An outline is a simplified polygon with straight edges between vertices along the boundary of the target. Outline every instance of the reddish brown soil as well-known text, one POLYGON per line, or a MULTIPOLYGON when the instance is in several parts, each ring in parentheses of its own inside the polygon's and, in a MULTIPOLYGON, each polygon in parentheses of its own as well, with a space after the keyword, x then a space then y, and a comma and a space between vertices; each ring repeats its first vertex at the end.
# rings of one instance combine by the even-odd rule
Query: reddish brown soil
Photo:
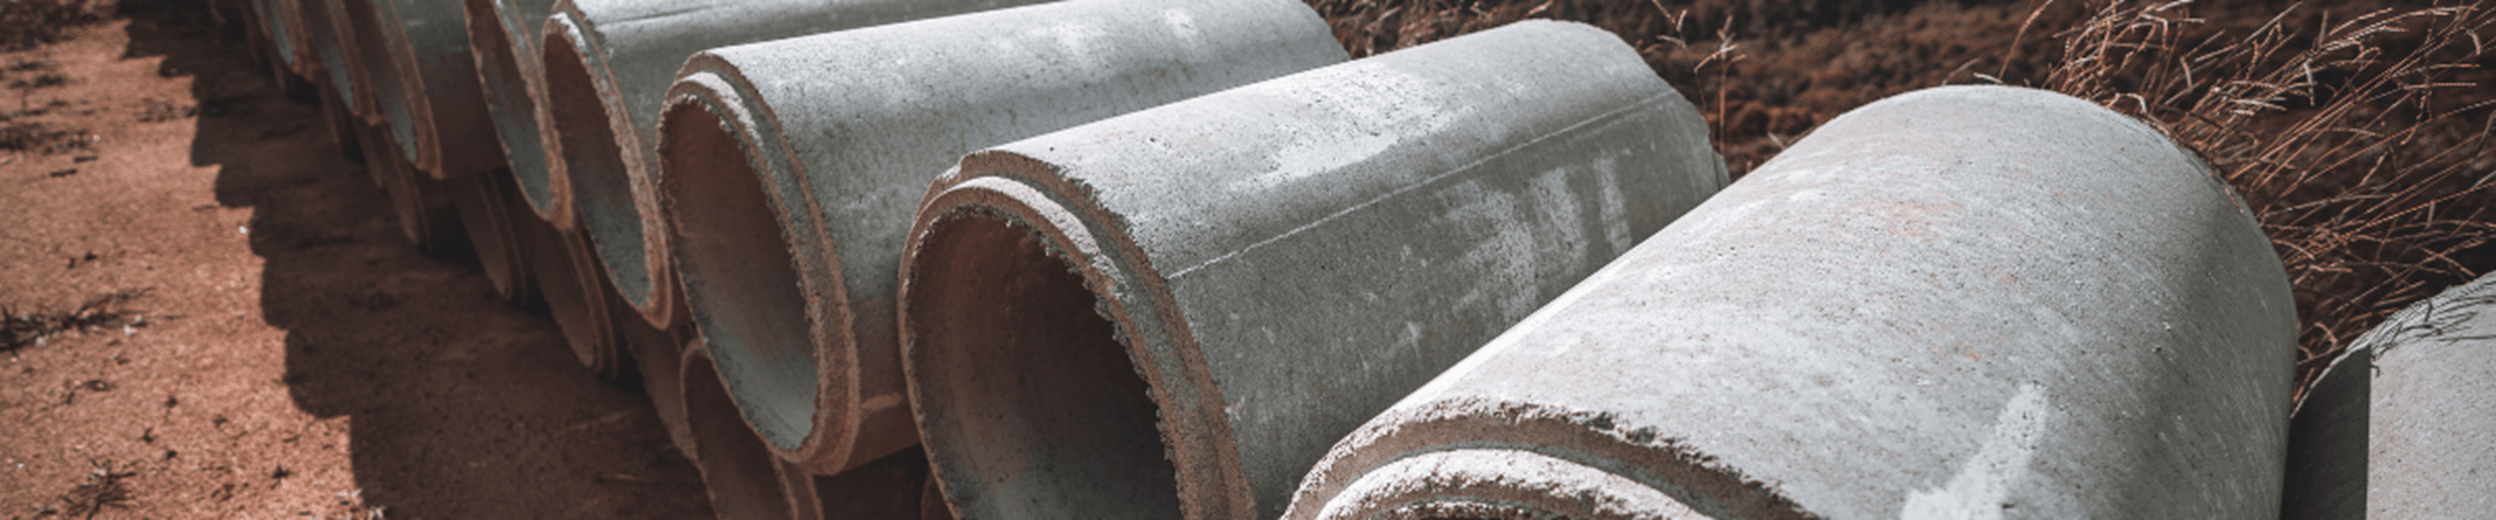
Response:
POLYGON ((51 61, 65 85, 0 91, 11 121, 93 132, 95 140, 60 150, 0 151, 0 303, 20 313, 73 307, 99 294, 143 289, 147 294, 123 306, 140 325, 50 336, 43 344, 0 354, 0 518, 143 518, 428 518, 689 518, 709 516, 699 477, 676 453, 640 393, 598 382, 583 371, 547 320, 498 302, 475 266, 420 256, 397 233, 387 202, 357 165, 342 160, 316 105, 290 101, 235 41, 210 36, 204 23, 141 16, 69 30, 57 44, 0 55, 0 64, 51 61))

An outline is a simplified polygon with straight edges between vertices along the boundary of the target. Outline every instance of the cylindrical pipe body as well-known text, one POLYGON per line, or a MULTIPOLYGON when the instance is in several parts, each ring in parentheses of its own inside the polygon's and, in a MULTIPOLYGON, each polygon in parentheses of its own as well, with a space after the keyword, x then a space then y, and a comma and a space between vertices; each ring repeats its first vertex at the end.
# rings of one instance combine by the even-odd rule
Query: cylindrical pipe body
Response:
MULTIPOLYGON (((783 481, 785 490, 792 502, 793 517, 798 520, 901 519, 920 517, 928 478, 927 462, 922 451, 914 447, 890 454, 876 460, 834 475, 793 474, 783 481)), ((803 472, 792 463, 784 469, 803 472)))
MULTIPOLYGON (((408 158, 418 171, 437 179, 461 177, 503 167, 501 155, 489 153, 494 130, 486 111, 465 28, 465 10, 460 2, 445 0, 344 0, 350 2, 367 2, 377 18, 375 39, 404 84, 400 88, 406 123, 393 126, 405 126, 408 158)), ((383 63, 367 61, 363 66, 380 67, 383 63)))
POLYGON ((543 225, 533 221, 535 217, 520 212, 525 211, 520 202, 511 199, 517 195, 508 172, 497 170, 480 174, 448 180, 451 199, 479 265, 497 296, 509 303, 525 307, 536 297, 534 282, 529 275, 531 268, 525 252, 526 247, 517 224, 543 225), (514 221, 515 217, 533 222, 514 221))
POLYGON ((2352 343, 2348 352, 2322 375, 2301 402, 2291 427, 2284 519, 2397 518, 2456 518, 2481 516, 2496 510, 2496 275, 2488 275, 2400 311, 2352 343))
POLYGON ((590 254, 585 239, 575 232, 564 231, 542 224, 531 226, 534 246, 528 252, 541 293, 547 304, 550 317, 560 330, 579 361, 595 375, 603 379, 613 379, 625 372, 625 357, 618 349, 616 325, 611 322, 610 304, 603 300, 606 292, 586 282, 598 279, 594 263, 585 263, 579 258, 590 254))
POLYGON ((1582 24, 1528 22, 1242 87, 1009 144, 971 155, 932 186, 903 254, 902 320, 913 403, 946 497, 961 516, 1271 518, 1282 512, 1293 486, 1333 441, 1724 185, 1726 175, 1699 113, 1614 35, 1582 24))
MULTIPOLYGON (((687 460, 695 460, 700 454, 691 428, 683 390, 682 361, 685 349, 702 348, 697 339, 680 339, 679 334, 632 322, 618 324, 618 336, 624 350, 630 353, 644 392, 652 403, 654 414, 668 434, 671 445, 687 460)), ((544 225, 532 219, 523 219, 534 225, 544 225)), ((521 203, 514 202, 513 208, 518 209, 521 203)))
POLYGON ((1565 514, 1576 509, 1611 518, 1667 517, 1679 508, 1718 518, 2275 517, 2297 323, 2284 270, 2256 221, 2199 159, 2152 128, 2089 102, 2045 91, 2005 87, 1943 87, 1893 97, 1842 114, 1339 442, 1303 484, 1287 518, 1368 518, 1381 514, 1565 514))
POLYGON ((505 159, 531 216, 537 216, 538 202, 550 198, 546 177, 547 157, 539 132, 539 102, 544 95, 543 63, 539 47, 538 31, 557 0, 464 0, 465 23, 485 108, 505 159))
MULTIPOLYGON (((567 0, 559 3, 542 28, 541 46, 545 93, 540 145, 551 154, 547 183, 555 200, 540 207, 578 213, 581 230, 589 235, 615 287, 650 321, 669 328, 680 318, 666 304, 676 288, 663 248, 653 248, 664 224, 650 213, 656 204, 633 187, 649 184, 658 161, 656 155, 658 115, 672 79, 689 56, 703 49, 962 13, 1038 0, 769 0, 692 4, 677 0, 567 0)), ((851 74, 880 74, 899 64, 847 71, 851 74)))
POLYGON ((706 334, 740 404, 781 456, 828 474, 919 442, 905 398, 894 323, 895 273, 912 212, 933 178, 969 151, 1343 60, 1346 55, 1311 9, 1291 0, 1106 0, 1033 6, 718 49, 689 60, 662 123, 664 178, 647 187, 675 230, 673 251, 694 320, 706 334))
POLYGON ((396 154, 400 161, 412 163, 415 156, 413 119, 408 102, 408 85, 403 69, 393 57, 383 36, 385 16, 376 10, 387 6, 375 4, 384 0, 296 0, 304 2, 322 1, 340 45, 340 61, 344 70, 354 93, 353 100, 349 104, 366 123, 380 127, 389 147, 362 149, 367 156, 396 154))
POLYGON ((688 426, 697 455, 692 459, 704 480, 712 508, 717 518, 724 520, 792 520, 794 511, 781 483, 783 462, 775 458, 738 414, 714 365, 708 349, 696 347, 683 352, 680 387, 688 426))

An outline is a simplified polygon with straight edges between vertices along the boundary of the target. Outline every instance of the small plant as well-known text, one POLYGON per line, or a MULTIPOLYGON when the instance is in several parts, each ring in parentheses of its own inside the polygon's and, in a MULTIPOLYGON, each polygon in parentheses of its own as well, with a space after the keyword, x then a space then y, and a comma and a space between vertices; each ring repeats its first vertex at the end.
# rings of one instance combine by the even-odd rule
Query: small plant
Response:
POLYGON ((23 312, 0 305, 0 352, 11 352, 24 348, 43 345, 50 336, 71 332, 87 333, 95 330, 145 326, 146 318, 123 306, 149 293, 148 289, 137 289, 98 295, 73 309, 65 311, 23 312))

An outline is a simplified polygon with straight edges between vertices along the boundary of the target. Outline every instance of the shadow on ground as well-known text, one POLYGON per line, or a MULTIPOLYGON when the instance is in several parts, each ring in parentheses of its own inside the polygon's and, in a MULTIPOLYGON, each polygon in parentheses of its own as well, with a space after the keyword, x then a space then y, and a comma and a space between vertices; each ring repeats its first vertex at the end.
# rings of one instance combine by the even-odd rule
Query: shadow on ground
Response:
POLYGON ((193 165, 220 165, 214 186, 218 204, 254 209, 248 229, 252 251, 265 260, 259 310, 270 325, 286 330, 285 382, 297 407, 322 418, 347 417, 353 476, 364 510, 385 508, 387 518, 684 518, 709 516, 699 478, 689 464, 674 454, 648 403, 636 392, 600 383, 578 366, 551 322, 498 301, 475 266, 420 255, 398 234, 388 202, 360 166, 343 158, 317 103, 291 100, 233 33, 214 28, 199 2, 124 2, 132 20, 125 57, 164 56, 160 75, 192 75, 197 134, 189 153, 193 165))

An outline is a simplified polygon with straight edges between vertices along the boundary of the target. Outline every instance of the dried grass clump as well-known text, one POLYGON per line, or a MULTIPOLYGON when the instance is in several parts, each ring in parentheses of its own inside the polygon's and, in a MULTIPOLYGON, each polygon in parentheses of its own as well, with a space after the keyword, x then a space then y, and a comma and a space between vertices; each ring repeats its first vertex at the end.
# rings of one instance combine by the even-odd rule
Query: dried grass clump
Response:
POLYGON ((2295 291, 2300 319, 2298 394, 2349 342, 2403 307, 2483 274, 2496 262, 2496 189, 2496 110, 2485 64, 2496 59, 2496 13, 2484 2, 2400 10, 2385 9, 2340 16, 2288 8, 2247 31, 2209 30, 2207 20, 2189 15, 2190 0, 2154 3, 2119 0, 2100 6, 2088 21, 2055 34, 2066 48, 2042 86, 2091 100, 2148 122, 2202 155, 2247 202, 2282 258, 2295 291))
POLYGON ((12 352, 23 348, 43 345, 50 336, 71 332, 89 332, 101 329, 144 326, 147 319, 136 311, 125 308, 127 304, 148 294, 148 289, 138 289, 97 295, 73 309, 64 311, 20 312, 7 306, 0 306, 0 353, 12 352))

